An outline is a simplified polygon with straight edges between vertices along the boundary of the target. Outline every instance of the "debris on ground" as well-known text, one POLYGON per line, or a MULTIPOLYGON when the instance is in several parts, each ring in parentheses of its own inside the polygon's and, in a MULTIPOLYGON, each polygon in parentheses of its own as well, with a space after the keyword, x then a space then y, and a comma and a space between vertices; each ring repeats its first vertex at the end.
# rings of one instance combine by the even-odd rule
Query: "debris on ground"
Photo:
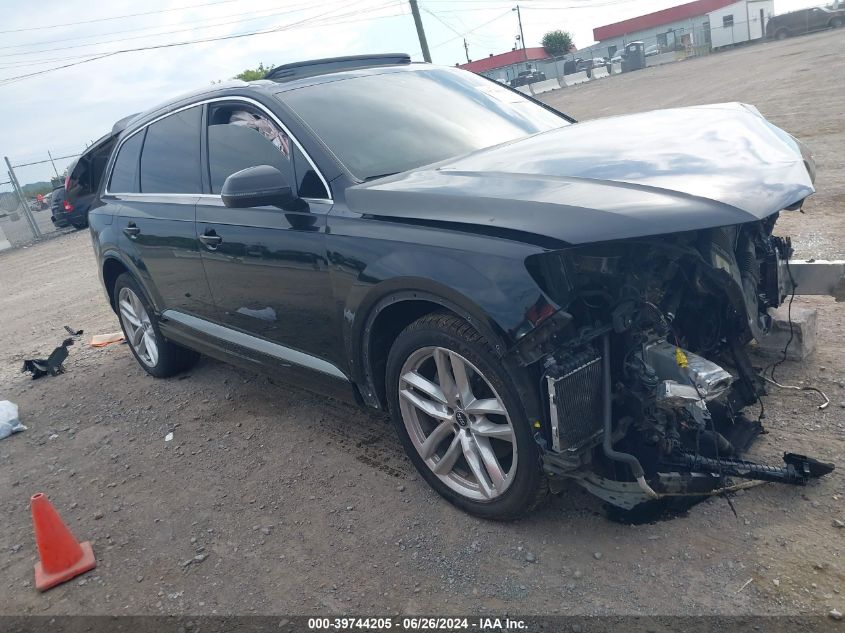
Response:
POLYGON ((47 359, 25 359, 21 371, 23 373, 30 372, 33 379, 37 379, 47 375, 56 376, 64 372, 64 368, 62 364, 68 356, 67 347, 74 344, 73 338, 66 338, 62 344, 54 349, 47 359))
POLYGON ((124 342, 125 337, 122 331, 114 332, 113 333, 96 335, 92 337, 90 344, 91 347, 104 347, 110 344, 124 342))
POLYGON ((81 329, 77 330, 74 329, 69 326, 65 325, 64 328, 71 336, 81 336, 84 332, 85 331, 81 329))
POLYGON ((4 439, 10 435, 22 431, 27 430, 27 427, 21 424, 19 420, 19 411, 17 405, 8 400, 0 401, 0 439, 4 439))

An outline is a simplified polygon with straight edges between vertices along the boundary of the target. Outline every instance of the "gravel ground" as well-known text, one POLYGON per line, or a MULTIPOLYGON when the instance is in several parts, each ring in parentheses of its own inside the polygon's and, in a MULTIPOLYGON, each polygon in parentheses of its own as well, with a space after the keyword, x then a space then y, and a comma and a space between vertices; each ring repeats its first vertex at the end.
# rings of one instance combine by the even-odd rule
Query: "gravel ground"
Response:
MULTIPOLYGON (((328 613, 725 614, 826 614, 832 609, 845 610, 845 530, 834 525, 845 518, 842 469, 804 488, 764 485, 739 493, 732 500, 736 516, 725 499, 710 500, 673 519, 634 527, 608 521, 599 502, 573 485, 527 519, 511 525, 472 519, 443 502, 415 475, 388 423, 356 409, 204 358, 186 377, 153 380, 139 368, 126 347, 88 348, 88 336, 119 329, 100 289, 88 236, 83 232, 63 235, 28 248, 0 254, 0 398, 18 402, 27 431, 0 442, 0 614, 324 614, 328 613), (93 541, 98 569, 41 595, 34 589, 32 567, 36 558, 28 507, 29 495, 45 491, 79 538, 93 541), (64 324, 86 331, 70 351, 65 375, 33 381, 18 372, 23 358, 48 354, 65 336, 64 324)), ((782 225, 796 236, 801 256, 843 257, 843 161, 845 77, 829 71, 844 60, 841 31, 765 45, 639 72, 548 95, 549 101, 582 118, 664 106, 734 100, 748 101, 817 150, 820 190, 803 215, 786 218, 782 225)), ((819 310, 820 346, 816 354, 803 364, 787 363, 779 375, 783 380, 811 382, 829 392, 834 404, 820 412, 810 394, 777 393, 765 399, 769 432, 755 446, 756 455, 776 460, 784 448, 845 465, 845 344, 841 336, 845 311, 831 300, 795 300, 819 310)))

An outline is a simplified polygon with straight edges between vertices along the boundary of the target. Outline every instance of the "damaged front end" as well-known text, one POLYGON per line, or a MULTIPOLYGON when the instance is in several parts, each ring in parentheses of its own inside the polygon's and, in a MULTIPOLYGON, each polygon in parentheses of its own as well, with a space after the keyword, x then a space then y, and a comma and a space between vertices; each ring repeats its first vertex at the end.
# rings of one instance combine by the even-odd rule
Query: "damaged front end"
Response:
POLYGON ((539 368, 541 394, 548 400, 548 425, 535 437, 542 448, 543 469, 554 486, 570 478, 611 504, 628 510, 655 499, 682 496, 697 497, 732 489, 735 479, 801 484, 832 471, 834 466, 792 453, 785 454, 783 465, 769 466, 740 459, 762 428, 760 421, 745 416, 743 408, 758 403, 766 385, 752 366, 745 349, 750 340, 765 337, 772 322, 768 312, 782 303, 790 287, 784 278, 784 264, 793 252, 789 240, 772 235, 776 214, 763 220, 719 228, 603 243, 540 254, 527 261, 533 276, 561 310, 519 341, 514 353, 521 364, 539 368))

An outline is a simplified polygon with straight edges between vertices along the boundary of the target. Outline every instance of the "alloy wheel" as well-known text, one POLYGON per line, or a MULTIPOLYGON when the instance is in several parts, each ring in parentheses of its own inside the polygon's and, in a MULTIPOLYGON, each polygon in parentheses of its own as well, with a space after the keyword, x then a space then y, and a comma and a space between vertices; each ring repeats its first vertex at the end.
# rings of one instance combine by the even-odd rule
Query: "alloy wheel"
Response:
POLYGON ((129 287, 122 287, 119 293, 118 304, 120 316, 128 341, 142 363, 149 367, 154 367, 158 363, 159 355, 159 350, 155 332, 146 309, 138 296, 129 287))
POLYGON ((512 423, 502 399, 484 375, 468 360, 456 352, 442 347, 425 347, 414 352, 405 362, 400 373, 399 390, 400 408, 404 424, 412 443, 429 469, 451 489, 465 497, 480 501, 490 501, 502 495, 514 479, 517 467, 517 445, 512 423))

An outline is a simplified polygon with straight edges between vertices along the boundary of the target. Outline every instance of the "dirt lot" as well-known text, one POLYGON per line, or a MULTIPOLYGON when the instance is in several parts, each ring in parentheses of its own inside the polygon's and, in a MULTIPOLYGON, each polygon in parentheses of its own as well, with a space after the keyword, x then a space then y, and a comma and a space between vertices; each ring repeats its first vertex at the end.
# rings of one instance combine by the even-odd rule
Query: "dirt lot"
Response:
MULTIPOLYGON (((819 412, 814 397, 781 392, 765 399, 769 432, 757 443, 757 455, 776 459, 783 448, 836 462, 841 470, 803 489, 765 484, 733 497, 737 517, 723 498, 700 504, 683 517, 631 527, 606 520, 601 504, 574 486, 525 521, 504 525, 479 521, 452 509, 415 476, 389 425, 361 411, 206 359, 182 379, 155 380, 145 375, 123 345, 96 350, 80 342, 70 349, 66 375, 34 381, 18 373, 22 358, 45 355, 66 336, 63 325, 85 329, 85 336, 119 329, 99 286, 87 233, 75 233, 0 255, 0 398, 17 402, 28 431, 0 442, 0 558, 1 614, 202 614, 359 613, 738 614, 826 614, 831 608, 845 609, 845 530, 833 527, 833 519, 845 520, 845 351, 843 306, 825 300, 797 301, 819 307, 821 349, 804 364, 787 364, 780 375, 786 381, 811 381, 829 393, 834 404, 819 412), (30 494, 45 491, 78 536, 93 541, 99 564, 95 571, 42 595, 33 588, 32 566, 36 558, 28 507, 30 494)), ((841 152, 845 144, 845 75, 845 31, 760 46, 647 70, 549 94, 549 101, 582 119, 673 105, 745 100, 813 147, 819 162, 818 193, 803 216, 796 213, 782 222, 782 230, 793 233, 801 256, 845 257, 845 166, 841 152)))

